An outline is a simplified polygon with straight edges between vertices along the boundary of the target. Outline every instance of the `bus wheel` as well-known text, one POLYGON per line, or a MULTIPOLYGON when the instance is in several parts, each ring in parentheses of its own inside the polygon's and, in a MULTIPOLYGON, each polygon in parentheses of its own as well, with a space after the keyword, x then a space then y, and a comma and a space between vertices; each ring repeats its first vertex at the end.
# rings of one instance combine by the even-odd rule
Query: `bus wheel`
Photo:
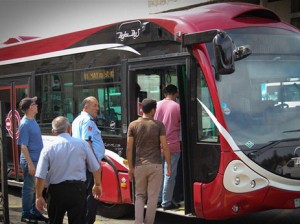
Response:
POLYGON ((127 215, 132 215, 134 211, 134 206, 130 204, 112 204, 101 202, 99 202, 98 205, 98 214, 102 216, 107 218, 111 218, 115 219, 123 217, 127 215))

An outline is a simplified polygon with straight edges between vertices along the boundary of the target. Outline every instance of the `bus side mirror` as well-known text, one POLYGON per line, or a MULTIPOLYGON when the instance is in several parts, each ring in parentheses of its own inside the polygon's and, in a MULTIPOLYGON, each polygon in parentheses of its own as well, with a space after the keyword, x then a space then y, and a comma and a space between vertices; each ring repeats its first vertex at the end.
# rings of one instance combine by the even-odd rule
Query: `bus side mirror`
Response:
POLYGON ((252 53, 249 46, 241 46, 236 48, 232 40, 229 35, 225 32, 221 30, 209 30, 207 31, 199 32, 195 33, 191 33, 183 34, 182 39, 182 46, 187 47, 191 51, 193 45, 198 44, 204 43, 208 43, 212 41, 215 63, 215 69, 216 77, 219 77, 219 75, 231 74, 235 71, 235 67, 234 62, 242 59, 248 56, 252 53))
POLYGON ((220 75, 229 74, 233 73, 235 71, 234 58, 233 52, 234 50, 234 45, 232 40, 229 35, 228 35, 224 32, 219 32, 213 39, 213 49, 215 57, 215 64, 216 74, 220 75))
POLYGON ((249 45, 248 47, 248 45, 236 47, 235 46, 232 40, 229 35, 228 35, 224 32, 220 32, 214 37, 213 42, 213 47, 215 58, 216 74, 219 75, 231 74, 235 71, 235 67, 234 62, 242 59, 250 55, 252 52, 249 45))

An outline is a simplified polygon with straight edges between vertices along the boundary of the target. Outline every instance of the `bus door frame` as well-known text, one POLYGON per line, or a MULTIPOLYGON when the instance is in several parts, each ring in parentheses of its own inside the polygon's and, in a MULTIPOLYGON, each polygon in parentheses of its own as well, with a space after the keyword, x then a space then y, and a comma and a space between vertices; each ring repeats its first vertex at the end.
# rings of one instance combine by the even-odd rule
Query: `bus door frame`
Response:
MULTIPOLYGON (((6 78, 5 81, 0 79, 0 92, 3 90, 9 91, 9 110, 11 113, 5 115, 6 124, 7 126, 7 121, 11 123, 11 133, 6 129, 7 133, 2 135, 12 139, 11 146, 3 146, 3 148, 10 148, 12 151, 12 170, 9 171, 9 179, 13 178, 16 182, 9 180, 9 184, 19 186, 17 182, 21 181, 22 173, 20 167, 19 151, 19 147, 17 143, 17 137, 18 127, 19 123, 16 123, 21 117, 18 111, 17 112, 18 107, 17 103, 23 98, 17 99, 17 89, 26 89, 27 97, 30 92, 30 86, 32 86, 32 78, 31 73, 27 74, 27 73, 21 76, 17 76, 6 78), (12 115, 8 117, 8 115, 12 115)), ((9 144, 6 139, 2 142, 9 144)), ((0 112, 4 115, 4 111, 0 112)))
MULTIPOLYGON (((135 85, 137 82, 136 77, 132 77, 132 73, 138 70, 155 68, 158 67, 175 66, 186 65, 186 84, 184 81, 182 76, 177 73, 180 104, 182 124, 182 159, 184 192, 185 214, 194 213, 193 185, 192 185, 190 157, 191 153, 190 154, 191 145, 190 138, 187 137, 190 135, 189 126, 187 122, 191 120, 187 116, 190 111, 191 81, 190 75, 191 69, 191 55, 186 52, 164 56, 160 56, 139 58, 124 60, 122 63, 122 73, 126 74, 121 82, 123 92, 128 93, 122 95, 122 107, 126 109, 126 114, 122 114, 123 126, 127 128, 130 122, 137 119, 137 98, 135 90, 135 85)), ((132 191, 134 196, 134 186, 132 186, 132 191)))

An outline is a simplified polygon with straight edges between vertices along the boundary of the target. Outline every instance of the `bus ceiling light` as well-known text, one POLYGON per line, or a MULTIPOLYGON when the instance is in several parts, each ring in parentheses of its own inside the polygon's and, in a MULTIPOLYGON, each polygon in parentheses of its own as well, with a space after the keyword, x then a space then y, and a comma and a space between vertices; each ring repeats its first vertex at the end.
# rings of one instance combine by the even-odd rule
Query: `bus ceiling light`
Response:
MULTIPOLYGON (((287 78, 287 81, 291 82, 300 81, 300 78, 287 78)), ((300 147, 298 147, 294 150, 297 151, 295 150, 300 148, 300 147)), ((294 152, 294 154, 295 154, 295 153, 294 152)))

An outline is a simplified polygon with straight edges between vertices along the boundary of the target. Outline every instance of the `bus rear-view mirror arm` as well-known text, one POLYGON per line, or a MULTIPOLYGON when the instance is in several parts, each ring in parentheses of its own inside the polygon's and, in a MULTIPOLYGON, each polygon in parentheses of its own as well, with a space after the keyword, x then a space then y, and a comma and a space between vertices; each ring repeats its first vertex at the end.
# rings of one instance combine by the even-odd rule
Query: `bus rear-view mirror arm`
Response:
POLYGON ((187 33, 182 35, 182 46, 185 47, 191 46, 197 44, 206 43, 211 42, 218 33, 221 33, 225 31, 217 30, 208 30, 208 31, 192 33, 187 33))
POLYGON ((228 34, 224 31, 220 30, 211 30, 207 31, 189 34, 184 34, 182 38, 182 47, 191 47, 195 44, 207 43, 212 42, 214 55, 216 78, 220 75, 231 74, 235 71, 235 67, 234 62, 242 59, 246 57, 251 54, 251 50, 250 50, 249 46, 241 46, 236 48, 232 40, 228 34))

